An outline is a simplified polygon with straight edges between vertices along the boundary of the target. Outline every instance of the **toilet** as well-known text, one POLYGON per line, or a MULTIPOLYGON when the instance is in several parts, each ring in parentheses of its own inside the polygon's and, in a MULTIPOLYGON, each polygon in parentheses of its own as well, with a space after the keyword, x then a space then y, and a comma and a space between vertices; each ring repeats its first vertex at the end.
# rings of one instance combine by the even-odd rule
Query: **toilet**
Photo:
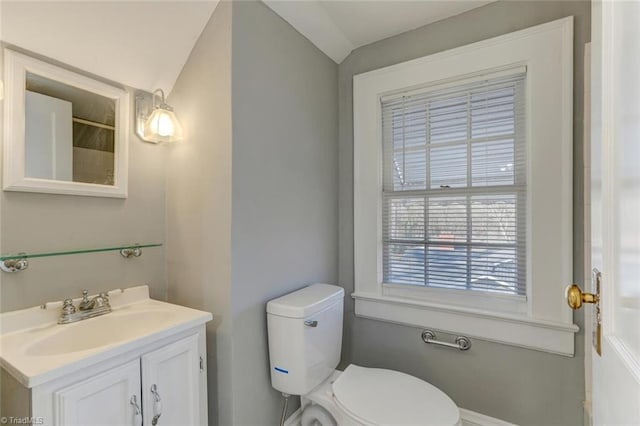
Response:
POLYGON ((300 395, 302 404, 302 426, 372 426, 395 425, 399 426, 422 425, 457 426, 461 425, 459 408, 445 393, 429 383, 407 374, 387 369, 367 368, 351 364, 343 371, 335 370, 340 359, 342 336, 344 288, 327 284, 314 284, 268 302, 267 316, 271 382, 275 389, 287 395, 300 395))

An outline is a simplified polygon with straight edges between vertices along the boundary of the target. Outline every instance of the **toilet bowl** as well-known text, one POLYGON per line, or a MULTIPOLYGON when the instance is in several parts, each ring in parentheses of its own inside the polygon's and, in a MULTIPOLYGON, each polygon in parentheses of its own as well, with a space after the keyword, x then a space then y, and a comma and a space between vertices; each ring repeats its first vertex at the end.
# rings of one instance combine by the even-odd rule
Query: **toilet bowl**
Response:
POLYGON ((344 290, 340 287, 326 284, 315 284, 270 301, 267 305, 267 315, 270 365, 272 386, 284 394, 301 396, 302 405, 302 426, 402 426, 425 425, 457 426, 461 425, 459 409, 445 393, 427 382, 407 374, 392 370, 377 368, 366 368, 351 364, 343 371, 335 370, 340 358, 342 334, 344 290))
POLYGON ((301 396, 302 406, 302 426, 338 426, 427 425, 461 426, 460 410, 445 393, 429 383, 409 375, 392 370, 362 367, 351 364, 342 372, 336 371, 326 380, 308 394, 301 396))

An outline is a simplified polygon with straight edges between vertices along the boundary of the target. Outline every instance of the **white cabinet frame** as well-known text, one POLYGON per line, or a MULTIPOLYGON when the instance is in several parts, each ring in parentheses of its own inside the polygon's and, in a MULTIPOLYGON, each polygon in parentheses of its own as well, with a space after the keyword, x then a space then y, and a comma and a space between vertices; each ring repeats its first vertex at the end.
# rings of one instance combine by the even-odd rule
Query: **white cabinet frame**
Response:
POLYGON ((130 96, 126 90, 106 84, 85 76, 5 48, 4 53, 4 74, 5 92, 3 121, 4 125, 3 140, 3 173, 2 188, 6 191, 17 191, 118 198, 126 198, 128 187, 128 161, 130 125, 130 96), (88 183, 32 178, 26 176, 25 150, 26 146, 25 133, 25 97, 27 72, 28 72, 114 100, 116 105, 114 168, 114 185, 104 185, 88 183))
MULTIPOLYGON (((60 423, 60 408, 59 399, 55 396, 63 390, 72 388, 78 384, 86 382, 93 377, 97 378, 116 370, 132 362, 136 362, 138 367, 138 378, 143 376, 141 364, 143 357, 156 352, 160 353, 167 348, 171 351, 174 344, 177 346, 193 340, 192 348, 197 346, 198 355, 192 353, 192 372, 197 374, 195 380, 198 380, 199 391, 197 405, 199 417, 193 426, 197 426, 208 422, 206 350, 206 342, 205 325, 196 328, 192 328, 173 335, 167 338, 136 349, 115 358, 107 358, 96 364, 89 365, 80 370, 37 386, 31 389, 31 413, 24 413, 24 415, 43 420, 42 426, 62 426, 66 423, 60 423)), ((147 418, 154 408, 144 407, 145 385, 142 381, 142 395, 137 398, 146 424, 149 424, 147 418)), ((137 416, 132 419, 132 425, 142 425, 142 417, 137 416)), ((159 425, 163 424, 160 419, 159 425)))

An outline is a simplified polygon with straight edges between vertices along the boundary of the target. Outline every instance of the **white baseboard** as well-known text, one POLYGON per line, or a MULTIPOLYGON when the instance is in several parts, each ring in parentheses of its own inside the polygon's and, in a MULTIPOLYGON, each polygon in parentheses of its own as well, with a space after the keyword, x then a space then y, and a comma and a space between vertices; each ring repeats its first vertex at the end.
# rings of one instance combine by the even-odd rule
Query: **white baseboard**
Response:
MULTIPOLYGON (((460 408, 462 422, 463 426, 517 426, 517 425, 468 410, 460 408)), ((286 426, 300 426, 302 409, 300 407, 288 417, 284 424, 286 426)))
POLYGON ((498 419, 482 414, 465 409, 461 408, 460 409, 463 426, 517 426, 517 425, 498 419))

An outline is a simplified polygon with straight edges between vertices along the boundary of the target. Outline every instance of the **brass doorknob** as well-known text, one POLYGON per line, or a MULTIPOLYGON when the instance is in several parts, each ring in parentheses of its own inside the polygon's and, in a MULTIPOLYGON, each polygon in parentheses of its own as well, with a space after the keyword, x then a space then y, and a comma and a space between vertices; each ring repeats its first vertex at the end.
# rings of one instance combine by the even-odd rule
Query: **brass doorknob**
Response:
POLYGON ((568 305, 574 310, 582 308, 583 303, 590 303, 595 304, 599 302, 599 297, 597 294, 587 293, 583 292, 580 287, 576 284, 572 284, 567 287, 565 292, 567 300, 568 305))

